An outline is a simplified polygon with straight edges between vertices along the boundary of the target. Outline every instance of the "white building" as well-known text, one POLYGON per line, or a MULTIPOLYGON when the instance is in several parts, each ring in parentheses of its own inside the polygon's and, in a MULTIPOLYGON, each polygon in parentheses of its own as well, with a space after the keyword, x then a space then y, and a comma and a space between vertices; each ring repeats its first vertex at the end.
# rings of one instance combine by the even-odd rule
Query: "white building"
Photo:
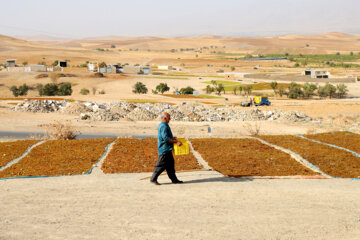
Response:
POLYGON ((303 72, 303 75, 308 76, 310 76, 312 78, 328 78, 330 77, 330 73, 326 70, 318 70, 312 69, 308 69, 303 72))
POLYGON ((166 65, 159 65, 158 68, 160 70, 171 70, 174 68, 172 66, 166 65))

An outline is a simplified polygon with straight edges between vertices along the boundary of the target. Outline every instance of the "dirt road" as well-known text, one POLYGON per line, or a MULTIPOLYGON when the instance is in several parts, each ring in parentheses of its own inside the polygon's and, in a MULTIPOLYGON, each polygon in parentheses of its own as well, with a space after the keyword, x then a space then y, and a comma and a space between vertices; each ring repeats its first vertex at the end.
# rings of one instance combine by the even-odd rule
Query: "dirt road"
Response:
POLYGON ((182 185, 171 185, 166 176, 160 177, 161 186, 150 185, 148 181, 139 179, 150 174, 128 174, 89 176, 81 176, 50 178, 5 180, 0 181, 0 239, 165 239, 357 239, 360 235, 360 194, 359 181, 347 180, 242 180, 225 178, 215 172, 179 173, 179 178, 187 182, 182 185))

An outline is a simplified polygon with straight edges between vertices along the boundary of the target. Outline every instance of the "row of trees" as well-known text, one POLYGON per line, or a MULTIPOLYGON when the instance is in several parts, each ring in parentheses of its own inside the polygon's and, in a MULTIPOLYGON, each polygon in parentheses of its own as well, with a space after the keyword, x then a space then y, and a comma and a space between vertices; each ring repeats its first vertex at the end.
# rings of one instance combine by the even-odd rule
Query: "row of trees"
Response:
POLYGON ((310 98, 317 95, 321 98, 327 98, 325 97, 334 98, 342 98, 346 96, 348 92, 347 86, 344 84, 338 84, 335 86, 327 82, 324 86, 319 86, 313 83, 306 83, 302 86, 294 82, 290 83, 290 85, 287 90, 282 86, 278 87, 278 82, 271 82, 270 85, 276 95, 282 96, 285 95, 292 99, 305 98, 310 98))
MULTIPOLYGON (((146 94, 148 91, 148 89, 145 84, 141 82, 137 82, 133 87, 133 93, 140 94, 146 94)), ((170 89, 170 87, 166 84, 168 83, 161 83, 156 86, 156 87, 152 92, 153 94, 157 94, 159 93, 164 94, 164 93, 169 91, 170 89)), ((194 94, 192 93, 196 90, 195 89, 189 86, 185 88, 181 88, 180 90, 176 89, 175 88, 175 92, 179 92, 183 94, 194 94)))
MULTIPOLYGON (((225 86, 221 83, 216 82, 218 81, 212 80, 211 83, 211 85, 207 85, 205 90, 207 94, 210 94, 214 92, 218 95, 221 95, 221 93, 225 94, 226 93, 225 86)), ((252 91, 253 86, 251 85, 242 85, 238 86, 235 86, 232 88, 234 95, 237 95, 238 91, 240 95, 244 92, 244 94, 250 95, 252 91)))
MULTIPOLYGON (((40 84, 36 86, 36 90, 37 89, 40 96, 68 96, 72 94, 72 87, 70 83, 65 83, 57 84, 53 83, 49 83, 44 85, 40 84)), ((15 97, 22 96, 26 96, 30 87, 25 84, 22 85, 18 87, 16 86, 11 86, 10 91, 12 92, 15 97)))

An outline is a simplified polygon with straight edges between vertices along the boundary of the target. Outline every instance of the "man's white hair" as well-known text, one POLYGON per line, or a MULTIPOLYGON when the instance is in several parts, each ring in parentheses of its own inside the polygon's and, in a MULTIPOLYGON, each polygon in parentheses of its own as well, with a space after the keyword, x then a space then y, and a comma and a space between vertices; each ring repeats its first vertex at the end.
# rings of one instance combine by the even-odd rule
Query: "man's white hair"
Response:
POLYGON ((162 112, 161 117, 162 119, 167 118, 168 113, 166 112, 162 112))

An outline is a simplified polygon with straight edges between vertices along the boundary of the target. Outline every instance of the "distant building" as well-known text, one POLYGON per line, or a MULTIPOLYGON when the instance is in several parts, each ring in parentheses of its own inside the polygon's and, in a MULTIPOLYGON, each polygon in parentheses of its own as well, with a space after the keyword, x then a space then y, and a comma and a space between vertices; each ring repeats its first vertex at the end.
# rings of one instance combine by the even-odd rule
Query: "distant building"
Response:
POLYGON ((173 70, 173 67, 168 65, 159 65, 158 68, 160 70, 173 70))
POLYGON ((225 72, 223 73, 218 73, 218 75, 220 75, 224 76, 225 79, 232 80, 236 80, 238 78, 243 78, 250 73, 231 72, 225 72))
POLYGON ((88 70, 91 72, 96 72, 98 70, 97 67, 97 63, 88 63, 88 70))
POLYGON ((31 64, 30 67, 31 71, 34 72, 45 72, 47 71, 47 67, 45 65, 39 64, 31 64))
POLYGON ((17 67, 16 63, 16 59, 7 59, 6 62, 6 67, 17 67))
POLYGON ((58 66, 61 67, 67 67, 67 61, 58 61, 58 66))
POLYGON ((112 73, 112 66, 111 65, 107 65, 104 67, 99 67, 98 70, 99 73, 112 73))
POLYGON ((114 69, 115 74, 116 73, 123 73, 124 69, 123 68, 120 64, 114 64, 112 65, 114 69))
POLYGON ((151 73, 151 67, 147 66, 123 66, 123 73, 132 74, 136 74, 141 72, 142 70, 143 74, 147 75, 151 73))
POLYGON ((311 68, 307 69, 303 72, 303 75, 308 76, 310 76, 312 78, 328 78, 330 77, 330 73, 326 70, 320 70, 310 69, 311 68))

